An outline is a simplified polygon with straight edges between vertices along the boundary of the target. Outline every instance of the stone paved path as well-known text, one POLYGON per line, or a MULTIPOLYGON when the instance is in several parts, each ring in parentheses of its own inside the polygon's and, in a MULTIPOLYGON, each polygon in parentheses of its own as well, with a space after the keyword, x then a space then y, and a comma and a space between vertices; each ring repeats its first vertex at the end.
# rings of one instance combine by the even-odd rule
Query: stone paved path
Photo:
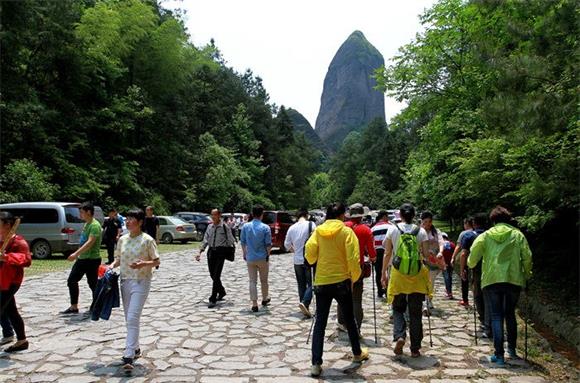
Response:
MULTIPOLYGON (((293 383, 317 381, 309 377, 310 349, 306 342, 310 321, 304 319, 297 309, 297 295, 291 254, 276 254, 272 256, 270 273, 272 305, 256 314, 249 311, 247 270, 239 254, 234 264, 226 262, 224 278, 228 296, 216 309, 208 309, 205 303, 211 288, 205 262, 198 263, 193 260, 193 250, 162 255, 162 268, 155 274, 151 292, 142 317, 141 345, 144 355, 131 377, 125 377, 120 368, 119 360, 124 346, 125 326, 121 308, 115 310, 110 321, 93 322, 80 316, 69 318, 58 317, 58 311, 68 307, 67 272, 52 273, 26 280, 17 297, 26 323, 31 349, 22 353, 10 355, 0 352, 0 382, 148 382, 293 383)), ((472 336, 473 316, 454 301, 444 300, 441 294, 443 281, 440 275, 435 303, 437 309, 432 320, 433 347, 428 347, 429 339, 426 331, 422 358, 413 360, 407 357, 397 359, 392 355, 391 333, 386 306, 378 301, 377 310, 379 345, 374 344, 371 285, 367 282, 364 300, 366 317, 362 329, 365 344, 369 347, 372 358, 361 366, 351 364, 347 337, 335 329, 335 310, 333 305, 326 334, 323 377, 318 381, 385 382, 544 382, 543 378, 521 361, 512 363, 506 368, 493 368, 484 358, 491 353, 489 342, 481 341, 476 347, 472 336)), ((81 306, 88 307, 88 288, 83 280, 81 284, 81 306)))

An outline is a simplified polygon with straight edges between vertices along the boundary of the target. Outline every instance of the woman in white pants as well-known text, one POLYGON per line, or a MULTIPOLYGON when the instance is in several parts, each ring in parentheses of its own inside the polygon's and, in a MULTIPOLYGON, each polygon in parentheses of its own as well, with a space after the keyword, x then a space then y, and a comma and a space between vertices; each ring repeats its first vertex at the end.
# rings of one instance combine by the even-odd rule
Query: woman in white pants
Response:
POLYGON ((132 369, 134 360, 141 355, 139 344, 140 318, 143 308, 149 292, 152 275, 152 268, 160 264, 159 256, 155 239, 141 231, 145 215, 142 210, 137 209, 128 212, 126 216, 126 222, 129 233, 124 235, 119 239, 115 253, 115 262, 108 267, 114 268, 120 265, 121 293, 127 328, 126 348, 123 355, 124 369, 132 369))
MULTIPOLYGON (((428 235, 429 254, 426 260, 426 266, 428 267, 433 295, 435 292, 435 280, 445 267, 445 264, 443 256, 444 244, 445 243, 440 230, 435 228, 433 224, 433 214, 428 211, 424 211, 421 215, 421 226, 424 228, 428 235)), ((430 315, 430 310, 434 308, 431 300, 426 300, 423 304, 423 311, 425 315, 430 315)))

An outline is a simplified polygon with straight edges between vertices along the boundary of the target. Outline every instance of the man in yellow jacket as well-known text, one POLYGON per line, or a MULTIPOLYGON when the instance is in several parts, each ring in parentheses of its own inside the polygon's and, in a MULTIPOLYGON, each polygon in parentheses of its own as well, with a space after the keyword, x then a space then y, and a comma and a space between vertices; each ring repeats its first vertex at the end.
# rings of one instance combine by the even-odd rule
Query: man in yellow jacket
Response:
POLYGON ((326 221, 315 230, 306 244, 306 259, 310 265, 316 265, 316 271, 314 283, 314 289, 316 296, 316 314, 312 345, 312 366, 311 375, 315 377, 320 376, 321 370, 325 331, 330 309, 333 299, 343 308, 343 313, 353 353, 353 362, 361 362, 368 359, 369 354, 367 349, 360 346, 359 334, 353 311, 352 284, 360 278, 361 271, 358 240, 353 230, 344 225, 345 207, 342 203, 335 203, 328 206, 326 216, 326 221))

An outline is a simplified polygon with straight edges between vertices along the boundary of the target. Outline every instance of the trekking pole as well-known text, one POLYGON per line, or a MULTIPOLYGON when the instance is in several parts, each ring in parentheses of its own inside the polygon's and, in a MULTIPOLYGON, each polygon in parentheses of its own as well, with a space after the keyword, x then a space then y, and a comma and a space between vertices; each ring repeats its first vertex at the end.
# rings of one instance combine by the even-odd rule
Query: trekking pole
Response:
POLYGON ((377 330, 376 317, 376 307, 375 298, 376 300, 375 293, 375 283, 374 269, 374 265, 371 265, 371 267, 372 281, 371 281, 373 288, 373 308, 374 322, 374 326, 375 344, 378 344, 377 330))
POLYGON ((429 307, 429 299, 428 297, 426 298, 427 304, 427 310, 428 324, 430 343, 430 347, 433 347, 432 336, 431 327, 431 323, 430 319, 431 313, 429 307))
MULTIPOLYGON (((308 345, 310 339, 314 324, 316 317, 317 313, 316 311, 312 317, 312 319, 310 329, 308 335, 306 344, 308 345)), ((311 286, 313 297, 313 301, 315 298, 313 286, 313 282, 314 276, 313 278, 314 269, 312 266, 311 271, 311 286)))
POLYGON ((524 329, 525 340, 524 349, 524 358, 525 362, 528 362, 528 321, 527 317, 523 319, 525 324, 524 329))
MULTIPOLYGON (((474 325, 474 332, 475 344, 477 347, 478 343, 477 330, 477 326, 476 311, 475 302, 474 303, 473 311, 474 325)), ((473 300, 475 301, 475 299, 473 300)))

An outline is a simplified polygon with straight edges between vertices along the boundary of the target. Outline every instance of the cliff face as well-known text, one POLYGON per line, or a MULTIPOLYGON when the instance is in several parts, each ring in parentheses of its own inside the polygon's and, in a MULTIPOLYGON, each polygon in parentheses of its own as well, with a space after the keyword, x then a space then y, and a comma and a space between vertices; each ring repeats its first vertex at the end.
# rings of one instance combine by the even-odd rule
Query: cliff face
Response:
POLYGON ((383 55, 371 44, 360 31, 354 31, 341 46, 332 60, 325 78, 320 110, 316 122, 316 133, 331 150, 337 150, 348 133, 363 127, 376 118, 385 119, 384 102, 384 93, 374 90, 375 81, 372 77, 375 69, 384 65, 383 55))

